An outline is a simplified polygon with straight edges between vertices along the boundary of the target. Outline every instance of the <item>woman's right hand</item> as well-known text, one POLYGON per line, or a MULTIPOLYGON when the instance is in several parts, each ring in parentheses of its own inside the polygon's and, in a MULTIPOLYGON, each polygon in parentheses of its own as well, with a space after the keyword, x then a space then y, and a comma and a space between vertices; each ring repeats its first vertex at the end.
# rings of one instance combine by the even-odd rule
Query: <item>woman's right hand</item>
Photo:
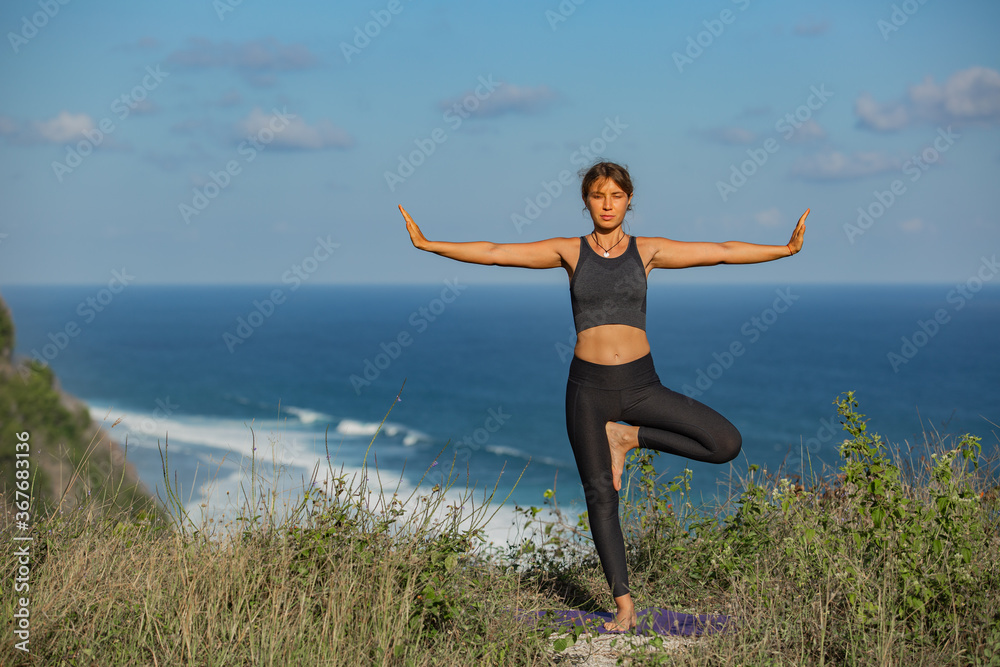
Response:
POLYGON ((419 228, 405 209, 399 204, 399 209, 406 222, 406 228, 409 234, 414 247, 421 249, 425 249, 428 242, 419 228))
POLYGON ((399 204, 399 209, 406 222, 406 227, 415 248, 459 261, 476 264, 520 267, 537 269, 546 268, 556 268, 566 265, 564 258, 579 251, 579 238, 556 238, 528 243, 512 243, 500 244, 482 241, 463 242, 429 241, 403 207, 399 204))

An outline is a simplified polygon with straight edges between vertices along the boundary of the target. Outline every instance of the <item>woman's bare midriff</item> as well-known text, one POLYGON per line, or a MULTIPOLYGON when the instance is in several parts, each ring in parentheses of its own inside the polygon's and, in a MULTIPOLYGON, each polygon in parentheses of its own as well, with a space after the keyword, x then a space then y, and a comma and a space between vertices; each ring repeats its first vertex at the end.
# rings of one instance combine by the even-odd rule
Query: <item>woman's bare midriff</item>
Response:
POLYGON ((586 329, 578 334, 574 354, 582 360, 601 365, 620 365, 640 359, 650 353, 650 347, 645 332, 641 329, 625 325, 611 324, 586 329))

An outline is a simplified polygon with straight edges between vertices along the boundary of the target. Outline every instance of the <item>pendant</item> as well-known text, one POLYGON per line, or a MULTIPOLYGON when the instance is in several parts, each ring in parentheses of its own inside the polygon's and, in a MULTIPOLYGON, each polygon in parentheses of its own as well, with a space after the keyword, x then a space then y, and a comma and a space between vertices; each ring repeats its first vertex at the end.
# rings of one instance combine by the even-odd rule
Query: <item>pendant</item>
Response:
POLYGON ((609 252, 607 251, 605 251, 603 256, 606 258, 610 257, 609 256, 609 252))

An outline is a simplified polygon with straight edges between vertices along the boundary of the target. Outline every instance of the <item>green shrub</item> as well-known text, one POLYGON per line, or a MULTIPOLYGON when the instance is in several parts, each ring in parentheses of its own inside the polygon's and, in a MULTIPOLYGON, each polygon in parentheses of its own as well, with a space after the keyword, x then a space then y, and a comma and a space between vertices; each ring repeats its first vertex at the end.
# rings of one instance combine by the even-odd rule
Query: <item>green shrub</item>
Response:
MULTIPOLYGON (((656 453, 639 450, 630 457, 622 517, 627 541, 632 592, 638 606, 660 606, 693 613, 733 614, 735 631, 699 645, 684 659, 696 664, 1000 664, 1000 514, 997 501, 996 466, 983 460, 978 436, 927 436, 924 456, 914 461, 891 449, 879 435, 870 432, 852 391, 835 400, 847 436, 839 447, 839 467, 804 486, 798 479, 779 476, 752 465, 739 493, 715 505, 694 507, 690 499, 690 470, 663 481, 653 465, 656 453)), ((614 608, 602 580, 592 574, 589 586, 599 607, 614 608)), ((673 654, 668 658, 637 652, 633 657, 643 662, 688 664, 673 654)), ((592 553, 584 553, 574 562, 559 565, 566 570, 591 568, 592 553)), ((544 526, 545 535, 565 536, 568 521, 562 527, 544 526)), ((548 560, 536 559, 535 567, 550 567, 548 560)), ((558 543, 549 548, 568 551, 558 543)))
POLYGON ((0 298, 0 360, 4 360, 9 361, 15 345, 15 328, 11 314, 4 301, 0 298))

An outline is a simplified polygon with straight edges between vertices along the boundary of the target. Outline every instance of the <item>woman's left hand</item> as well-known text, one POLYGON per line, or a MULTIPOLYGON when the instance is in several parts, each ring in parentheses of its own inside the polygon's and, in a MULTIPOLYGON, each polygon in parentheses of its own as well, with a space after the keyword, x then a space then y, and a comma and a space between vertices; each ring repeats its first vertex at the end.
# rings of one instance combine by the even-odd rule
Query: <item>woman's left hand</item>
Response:
POLYGON ((807 209, 799 219, 797 224, 792 234, 791 239, 787 245, 792 255, 799 252, 803 245, 804 233, 806 228, 805 221, 811 210, 807 209))
POLYGON ((426 238, 406 210, 401 205, 397 205, 405 221, 407 230, 414 246, 419 249, 426 249, 428 242, 426 238))

